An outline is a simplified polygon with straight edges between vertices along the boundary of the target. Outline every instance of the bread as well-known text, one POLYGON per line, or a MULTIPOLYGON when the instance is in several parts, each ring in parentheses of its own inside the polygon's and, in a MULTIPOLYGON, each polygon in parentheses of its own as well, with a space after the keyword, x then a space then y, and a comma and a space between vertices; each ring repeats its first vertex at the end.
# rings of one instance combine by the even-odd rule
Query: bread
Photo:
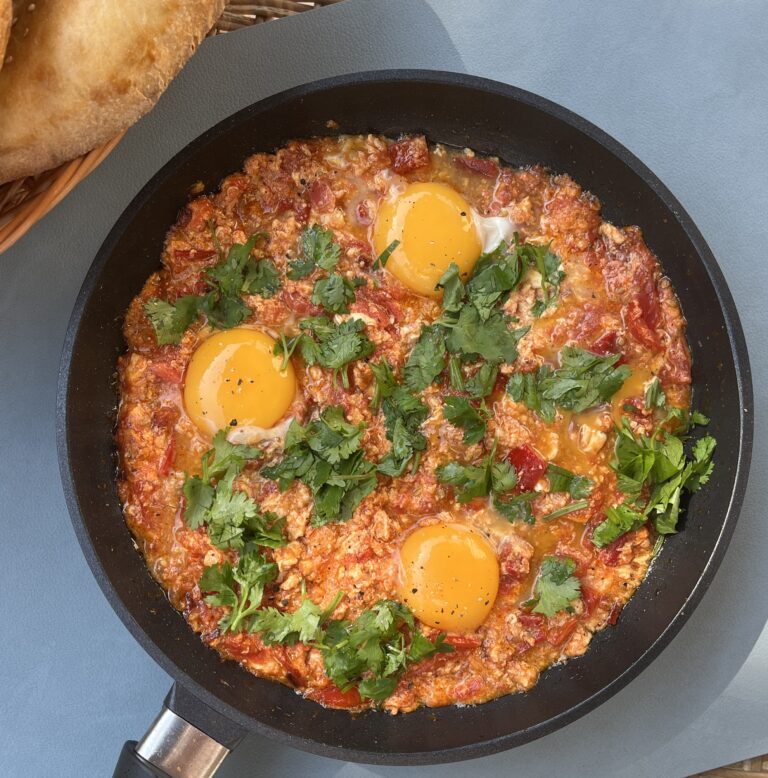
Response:
POLYGON ((226 0, 36 0, 20 9, 0 79, 0 183, 47 170, 80 155, 105 142, 148 112, 222 12, 226 0))
POLYGON ((5 53, 10 33, 12 18, 12 9, 11 0, 0 0, 0 70, 2 68, 5 57, 5 53))

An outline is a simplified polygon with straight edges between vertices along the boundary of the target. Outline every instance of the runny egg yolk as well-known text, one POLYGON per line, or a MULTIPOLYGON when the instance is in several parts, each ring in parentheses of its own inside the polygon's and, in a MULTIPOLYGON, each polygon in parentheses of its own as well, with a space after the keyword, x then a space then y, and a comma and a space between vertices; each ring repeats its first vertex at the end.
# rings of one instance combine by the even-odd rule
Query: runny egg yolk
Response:
POLYGON ((450 186, 440 183, 415 183, 408 186, 394 198, 381 201, 373 231, 373 242, 376 253, 380 254, 396 240, 400 243, 386 262, 386 269, 413 291, 424 296, 439 297, 440 292, 434 288, 451 263, 456 263, 463 278, 470 273, 482 251, 482 245, 470 206, 464 198, 450 186))
POLYGON ((286 413, 296 394, 296 377, 291 363, 282 370, 282 358, 273 354, 275 340, 262 331, 246 328, 236 328, 212 334, 195 351, 188 366, 184 388, 184 404, 191 419, 204 434, 213 435, 220 429, 231 426, 250 426, 270 428, 286 413))
POLYGON ((428 625, 448 632, 465 632, 474 630, 482 624, 493 606, 499 586, 499 563, 493 547, 481 532, 459 523, 443 522, 422 527, 409 534, 400 549, 399 596, 419 620, 428 625))

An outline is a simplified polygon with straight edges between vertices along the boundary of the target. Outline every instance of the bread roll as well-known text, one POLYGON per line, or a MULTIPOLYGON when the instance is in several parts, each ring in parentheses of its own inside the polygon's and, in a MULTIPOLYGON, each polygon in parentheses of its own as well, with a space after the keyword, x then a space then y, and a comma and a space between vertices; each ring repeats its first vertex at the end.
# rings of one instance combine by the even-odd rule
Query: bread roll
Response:
POLYGON ((226 0, 36 0, 21 5, 0 78, 0 183, 47 170, 80 155, 105 142, 148 112, 218 18, 226 0))

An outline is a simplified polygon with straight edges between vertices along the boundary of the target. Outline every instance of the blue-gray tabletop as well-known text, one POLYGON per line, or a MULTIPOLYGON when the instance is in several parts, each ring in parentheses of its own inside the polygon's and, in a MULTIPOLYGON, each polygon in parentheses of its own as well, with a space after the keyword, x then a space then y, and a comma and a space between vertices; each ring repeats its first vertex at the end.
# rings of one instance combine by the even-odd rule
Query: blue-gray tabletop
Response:
POLYGON ((749 490, 733 542, 709 592, 683 631, 644 673, 600 708, 556 733, 518 749, 466 764, 408 769, 345 764, 299 752, 257 736, 249 737, 221 771, 223 777, 255 775, 388 776, 402 775, 477 776, 682 776, 768 751, 768 633, 762 632, 768 613, 768 566, 765 561, 768 532, 761 490, 768 479, 765 413, 768 381, 765 236, 768 201, 768 7, 762 0, 580 1, 352 0, 329 8, 207 40, 153 110, 131 130, 105 163, 12 249, 0 257, 0 595, 3 629, 0 669, 0 776, 109 776, 123 740, 141 735, 156 713, 170 682, 118 621, 91 576, 73 535, 60 486, 54 440, 54 403, 59 356, 70 311, 89 264, 117 216, 151 175, 187 142, 232 112, 272 93, 317 78, 364 69, 418 67, 461 71, 506 81, 561 103, 605 129, 649 165, 685 205, 719 260, 744 323, 752 362, 757 408, 755 453, 749 490))

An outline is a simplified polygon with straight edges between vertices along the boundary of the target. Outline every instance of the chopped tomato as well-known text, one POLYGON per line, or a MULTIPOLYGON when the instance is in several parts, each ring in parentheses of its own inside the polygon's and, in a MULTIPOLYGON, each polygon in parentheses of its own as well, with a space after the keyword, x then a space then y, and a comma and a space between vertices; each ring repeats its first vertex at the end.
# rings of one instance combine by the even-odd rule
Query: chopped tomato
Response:
POLYGON ((172 253, 174 258, 180 260, 189 261, 204 260, 216 255, 216 251, 212 249, 196 249, 174 249, 172 253))
POLYGON ((392 167, 395 172, 400 174, 409 173, 415 170, 429 166, 430 162, 429 152, 426 140, 422 135, 403 139, 394 143, 389 147, 388 151, 392 167))
POLYGON ((592 352, 604 356, 610 354, 620 354, 619 359, 615 365, 620 365, 627 364, 627 360, 621 352, 617 343, 618 335, 615 331, 609 331, 604 334, 593 343, 588 349, 592 352))
POLYGON ((545 628, 545 619, 543 615, 523 611, 518 614, 518 622, 528 630, 534 639, 535 643, 539 643, 546 639, 547 635, 545 628))
POLYGON ((171 436, 158 465, 158 473, 161 477, 165 477, 169 474, 173 464, 175 453, 175 438, 172 434, 171 436))
POLYGON ((332 210, 336 203, 336 199, 329 185, 325 181, 317 180, 312 183, 309 190, 310 203, 314 209, 320 212, 328 212, 332 210))
POLYGON ((489 178, 494 178, 498 175, 499 169, 498 164, 489 159, 481 157, 475 157, 459 156, 454 159, 455 164, 489 178))
POLYGON ((520 491, 531 491, 535 485, 543 475, 547 468, 547 462, 530 446, 527 444, 513 449, 507 454, 506 458, 509 463, 515 467, 518 477, 518 482, 517 486, 520 491))
POLYGON ((309 698, 328 708, 347 709, 361 707, 362 701, 358 689, 354 687, 346 692, 342 692, 337 686, 332 683, 321 689, 314 689, 309 691, 307 695, 309 698))
POLYGON ((448 634, 445 639, 445 643, 453 647, 458 650, 467 650, 477 648, 482 644, 482 640, 479 636, 473 635, 464 635, 448 634))
POLYGON ((617 622, 623 606, 618 604, 619 603, 615 603, 612 607, 607 620, 610 625, 615 625, 617 622))
POLYGON ((168 383, 180 385, 182 383, 183 377, 180 372, 169 364, 164 362, 158 362, 151 365, 149 369, 155 375, 163 381, 168 383))
POLYGON ((280 293, 280 297, 287 308, 302 317, 311 316, 317 316, 323 313, 321 308, 313 304, 307 296, 295 291, 289 291, 283 288, 280 293))
POLYGON ((578 619, 574 617, 569 619, 562 625, 560 627, 548 630, 547 635, 547 641, 553 646, 559 646, 567 641, 573 633, 578 625, 578 619))
POLYGON ((189 215, 188 228, 193 231, 200 231, 207 227, 208 221, 213 218, 214 209, 212 203, 205 198, 203 198, 190 202, 187 207, 189 215))
POLYGON ((591 615, 600 603, 602 597, 593 589, 586 586, 581 586, 581 593, 584 604, 585 611, 587 615, 591 615))

